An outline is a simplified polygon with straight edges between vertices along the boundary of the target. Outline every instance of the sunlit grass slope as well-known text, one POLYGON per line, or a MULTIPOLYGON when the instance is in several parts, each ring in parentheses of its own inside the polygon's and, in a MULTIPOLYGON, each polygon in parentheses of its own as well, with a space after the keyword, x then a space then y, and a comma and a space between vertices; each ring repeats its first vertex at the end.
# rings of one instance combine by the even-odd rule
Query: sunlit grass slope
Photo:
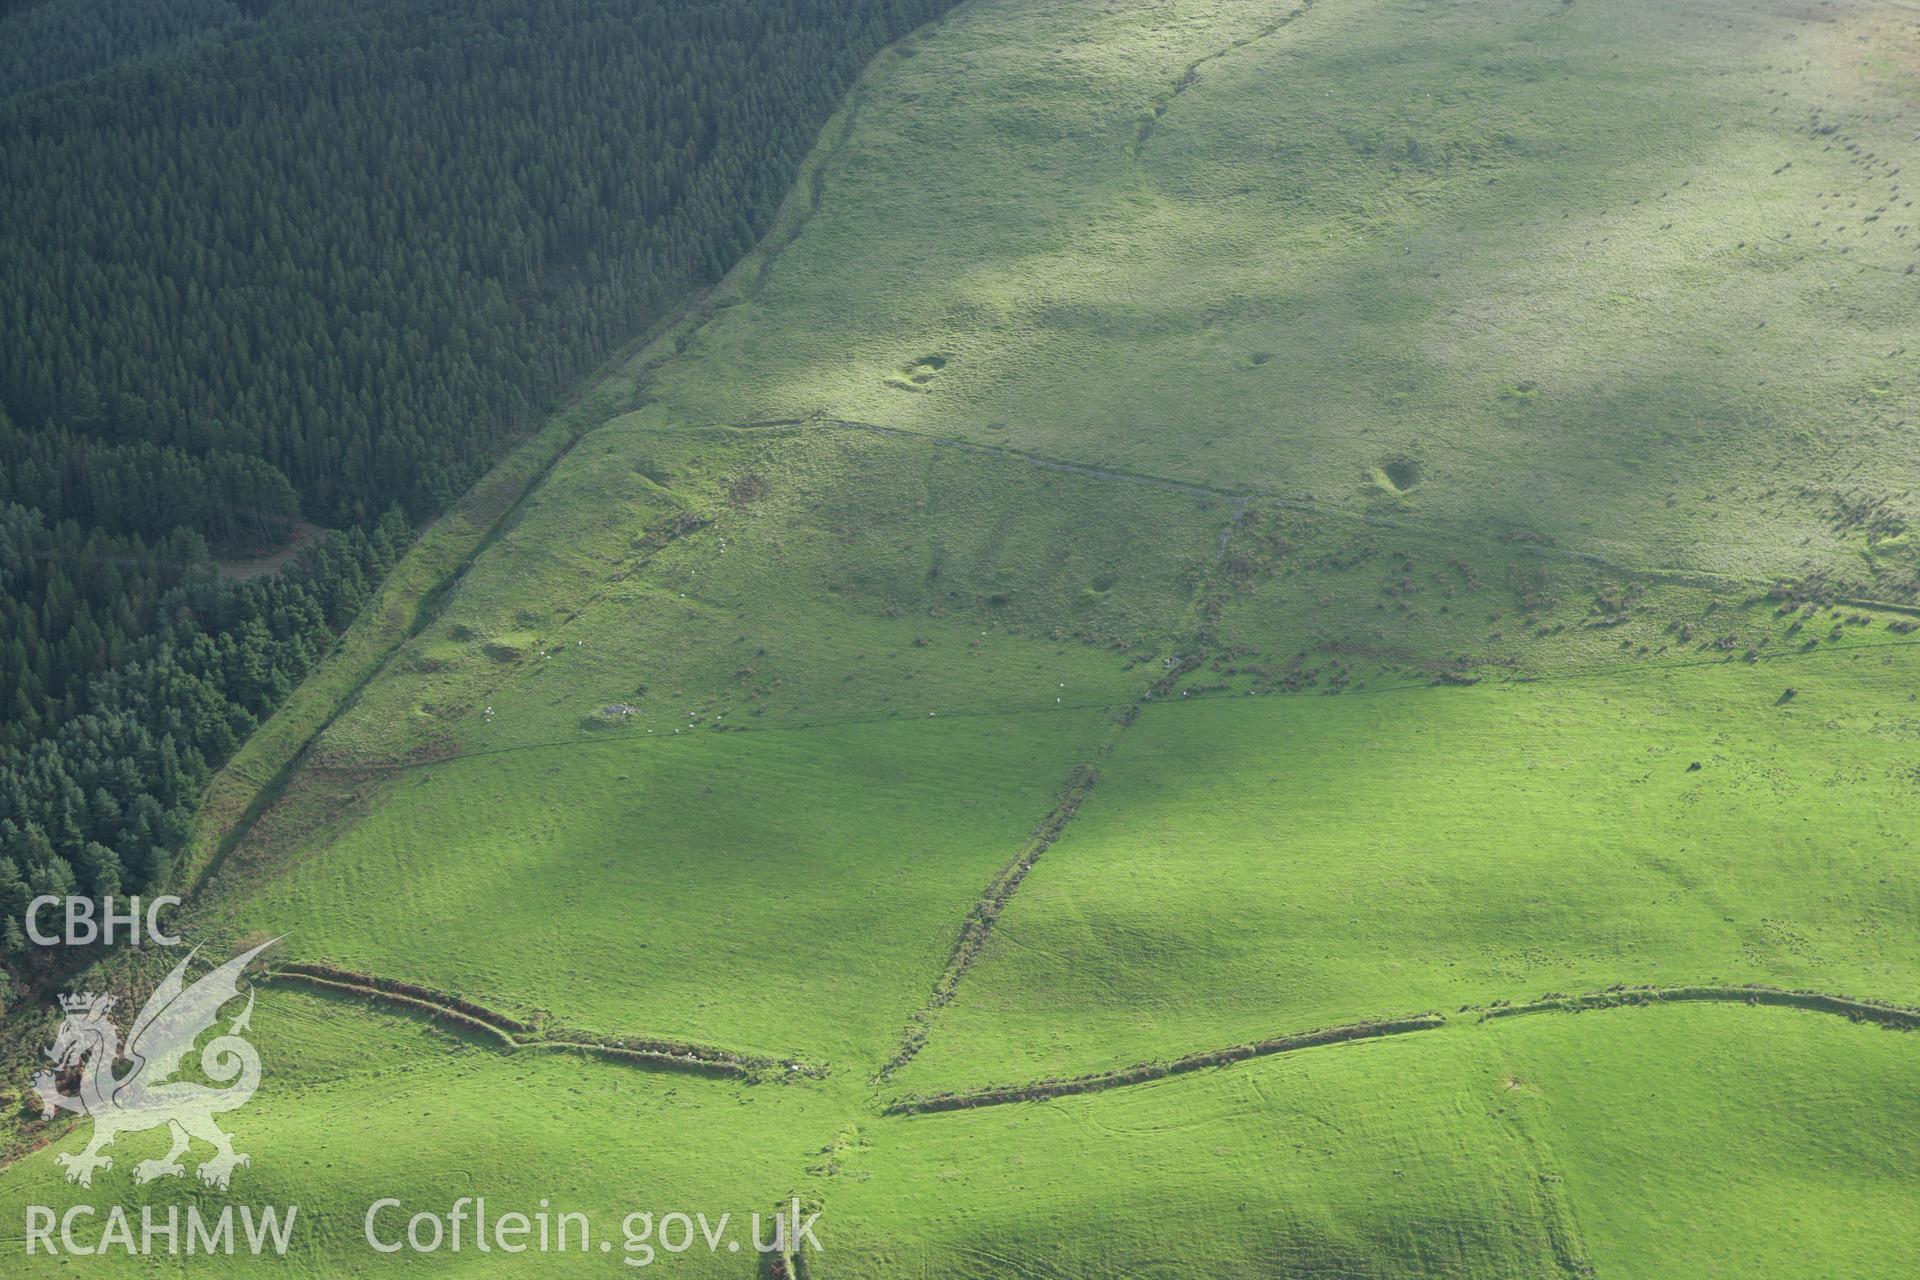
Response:
POLYGON ((1327 1049, 1090 1096, 885 1122, 866 1132, 869 1148, 847 1159, 851 1178, 829 1198, 867 1253, 834 1261, 834 1276, 1266 1276, 1623 1277, 1898 1276, 1916 1241, 1920 1196, 1911 1171, 1920 1146, 1911 1037, 1794 1010, 1698 1005, 1528 1017, 1327 1049))
MULTIPOLYGON (((354 1002, 275 992, 257 1016, 273 1074, 237 1129, 259 1154, 246 1195, 311 1203, 330 1225, 288 1268, 317 1276, 382 1271, 342 1226, 366 1194, 541 1196, 737 1211, 798 1191, 827 1213, 813 1276, 1764 1276, 1903 1276, 1916 1241, 1915 1039, 1822 1013, 1727 1004, 1530 1015, 1482 1025, 1466 1007, 1625 983, 1768 983, 1920 1004, 1914 944, 1919 591, 1914 220, 1901 171, 1919 132, 1920 18, 1896 3, 1312 0, 975 0, 882 57, 823 137, 774 234, 707 303, 589 400, 597 420, 459 564, 390 624, 343 705, 308 706, 275 741, 308 745, 212 852, 195 937, 286 931, 282 954, 436 987, 512 1015, 613 1035, 685 1038, 827 1069, 761 1085, 455 1041, 354 1002), (1424 1009, 1446 1025, 1091 1093, 903 1119, 889 1099, 1076 1074, 1424 1009)), ((0 1174, 0 1208, 76 1199, 44 1153, 0 1174)), ((693 1256, 671 1271, 748 1276, 754 1261, 693 1256)), ((501 1274, 449 1256, 411 1269, 501 1274)))
POLYGON ((568 1026, 668 1036, 852 1067, 885 1056, 901 1025, 935 978, 959 922, 984 884, 1049 809, 1091 730, 1089 715, 1069 712, 908 725, 886 723, 792 732, 627 736, 570 747, 511 750, 409 771, 372 795, 368 813, 262 889, 245 914, 253 925, 287 933, 291 954, 419 981, 524 1014, 542 1010, 568 1026))
POLYGON ((314 746, 302 774, 216 878, 225 917, 288 934, 291 955, 405 978, 596 1029, 686 1037, 811 1060, 877 1062, 933 982, 974 899, 1055 805, 1073 769, 1088 763, 1190 624, 1191 592, 1211 562, 1230 504, 1215 497, 1070 474, 852 431, 823 442, 796 432, 671 432, 627 417, 586 439, 447 596, 440 615, 314 746))
POLYGON ((1920 1003, 1911 929, 1920 894, 1909 834, 1919 824, 1920 648, 1905 646, 1746 665, 1697 667, 1468 689, 1379 691, 1328 698, 1231 698, 1146 709, 1103 769, 1101 784, 1000 921, 963 993, 899 1083, 918 1089, 1002 1083, 1096 1070, 1355 1020, 1626 984, 1770 983, 1920 1003))
POLYGON ((1327 1050, 1087 1097, 886 1122, 870 1131, 870 1148, 849 1160, 831 1201, 847 1218, 861 1256, 835 1267, 833 1274, 864 1277, 1412 1275, 1456 1278, 1555 1277, 1551 1214, 1525 1141, 1487 1116, 1493 1096, 1480 1046, 1470 1037, 1428 1033, 1327 1050))
MULTIPOLYGON (((267 1081, 253 1103, 223 1119, 252 1164, 237 1171, 228 1194, 201 1187, 190 1168, 208 1149, 195 1145, 185 1176, 135 1187, 127 1171, 167 1150, 164 1130, 124 1137, 111 1150, 115 1165, 86 1190, 66 1185, 48 1150, 12 1168, 0 1182, 0 1219, 8 1223, 8 1275, 151 1274, 231 1276, 507 1276, 624 1274, 621 1221, 633 1211, 731 1213, 743 1254, 700 1250, 661 1261, 673 1275, 752 1276, 751 1213, 770 1216, 776 1200, 811 1192, 802 1169, 811 1150, 843 1121, 823 1097, 777 1086, 751 1088, 603 1065, 568 1053, 511 1055, 346 1002, 276 990, 258 1000, 252 1029, 267 1081), (230 1205, 299 1207, 285 1258, 204 1252, 142 1264, 117 1247, 89 1257, 24 1257, 19 1240, 26 1205, 97 1205, 98 1216, 75 1221, 80 1241, 99 1238, 109 1204, 125 1205, 138 1239, 143 1205, 164 1223, 168 1206, 195 1206, 210 1220, 230 1205), (464 1249, 381 1254, 364 1242, 365 1217, 376 1200, 399 1199, 375 1221, 383 1244, 403 1238, 410 1215, 424 1211, 445 1217, 459 1196, 486 1195, 489 1214, 585 1213, 595 1230, 589 1251, 483 1255, 473 1248, 471 1205, 464 1249)), ((77 1150, 82 1143, 68 1138, 54 1150, 77 1150)))
MULTIPOLYGON (((483 1188, 494 1213, 550 1205, 587 1213, 601 1233, 634 1209, 753 1213, 794 1195, 824 1207, 813 1274, 844 1277, 1209 1275, 1518 1277, 1802 1275, 1809 1255, 1843 1275, 1901 1275, 1897 1261, 1915 1246, 1916 1081, 1907 1037, 1795 1010, 1692 1006, 1533 1016, 1323 1050, 1087 1097, 902 1120, 861 1115, 810 1085, 741 1087, 587 1066, 568 1056, 509 1056, 328 1000, 278 992, 259 1002, 256 1038, 276 1080, 245 1113, 246 1203, 297 1203, 307 1226, 286 1263, 197 1256, 192 1274, 447 1275, 609 1274, 622 1254, 375 1256, 359 1236, 368 1204, 387 1196, 443 1214, 455 1196, 483 1188)), ((43 1155, 0 1183, 0 1215, 77 1198, 43 1155)), ((172 1182, 112 1194, 131 1207, 196 1204, 215 1213, 228 1198, 172 1182)), ((753 1263, 699 1249, 657 1263, 673 1275, 751 1276, 753 1263)), ((164 1144, 153 1134, 124 1141, 122 1160, 158 1155, 164 1144)), ((19 1274, 71 1274, 76 1263, 39 1259, 19 1274)), ((105 1274, 129 1266, 108 1256, 83 1260, 105 1274)))
POLYGON ((1920 1155, 1920 1080, 1912 1037, 1799 1011, 1691 1006, 1519 1019, 1489 1025, 1500 1119, 1527 1132, 1561 1182, 1596 1275, 1648 1280, 1674 1275, 1725 1278, 1807 1275, 1898 1276, 1920 1243, 1920 1189, 1913 1172, 1920 1155))

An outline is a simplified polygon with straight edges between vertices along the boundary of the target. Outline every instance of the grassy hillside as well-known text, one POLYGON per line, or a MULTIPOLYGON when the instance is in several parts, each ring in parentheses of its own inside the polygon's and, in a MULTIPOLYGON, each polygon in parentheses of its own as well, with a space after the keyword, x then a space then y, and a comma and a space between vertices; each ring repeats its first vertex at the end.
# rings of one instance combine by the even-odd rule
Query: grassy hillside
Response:
POLYGON ((953 1088, 1105 1068, 1329 1024, 1623 984, 1764 983, 1911 1000, 1920 987, 1907 926, 1920 902, 1920 876, 1903 836, 1920 818, 1916 649, 1908 647, 1745 666, 1693 668, 1477 688, 1351 692, 1336 698, 1234 698, 1149 709, 1120 742, 1093 795, 1000 921, 965 990, 901 1085, 953 1088))
MULTIPOLYGON (((1920 554, 1912 543, 1914 236, 1898 171, 1915 138, 1920 22, 1894 4, 1317 1, 1297 10, 1244 1, 971 3, 883 55, 826 131, 772 234, 702 309, 605 384, 538 458, 552 467, 398 573, 435 589, 359 626, 327 696, 304 691, 268 765, 236 778, 207 830, 196 938, 285 931, 283 977, 256 1011, 269 1082, 235 1124, 256 1156, 246 1195, 298 1200, 326 1222, 290 1266, 319 1275, 399 1269, 353 1245, 355 1215, 373 1195, 579 1196, 583 1209, 750 1210, 796 1194, 825 1214, 809 1276, 1773 1276, 1900 1276, 1920 1211, 1914 1026, 1920 554)), ((0 1173, 0 1210, 73 1196, 44 1152, 0 1173)), ((407 1259, 454 1275, 607 1270, 609 1258, 407 1259)), ((669 1269, 746 1277, 756 1260, 694 1250, 669 1269)))
MULTIPOLYGON (((18 1225, 28 1204, 127 1204, 138 1232, 140 1206, 196 1205, 213 1215, 226 1203, 299 1205, 294 1242, 284 1261, 206 1253, 171 1264, 192 1274, 255 1276, 265 1271, 318 1276, 402 1275, 425 1266, 457 1276, 624 1272, 622 1220, 633 1211, 734 1213, 745 1242, 754 1211, 770 1215, 775 1201, 805 1187, 802 1167, 817 1133, 831 1133, 841 1121, 834 1107, 794 1090, 744 1088, 621 1067, 596 1067, 574 1052, 499 1056, 494 1050, 342 1002, 295 992, 273 992, 256 1008, 257 1042, 272 1079, 234 1125, 236 1147, 254 1157, 227 1196, 185 1179, 135 1187, 125 1170, 165 1151, 165 1135, 149 1132, 116 1143, 114 1171, 98 1174, 91 1193, 67 1186, 44 1155, 9 1170, 0 1192, 0 1213, 18 1225), (588 1250, 508 1258, 475 1252, 470 1231, 461 1253, 381 1255, 363 1241, 366 1208, 380 1198, 398 1198, 405 1208, 376 1222, 382 1240, 401 1238, 409 1215, 425 1209, 444 1215, 456 1195, 485 1194, 494 1212, 579 1212, 595 1227, 588 1250), (668 1145, 643 1135, 669 1131, 678 1136, 668 1145), (612 1259, 597 1250, 603 1238, 614 1244, 612 1259)), ((713 1258, 701 1252, 664 1256, 663 1269, 697 1275, 752 1275, 734 1254, 713 1258)), ((113 1270, 113 1256, 62 1263, 42 1257, 9 1263, 15 1274, 70 1273, 77 1264, 113 1270)))
POLYGON ((1912 15, 1897 8, 1797 3, 1398 5, 1317 0, 1313 5, 989 6, 877 86, 836 172, 835 198, 766 280, 762 305, 729 310, 659 380, 659 394, 683 417, 725 421, 817 411, 1232 487, 1264 487, 1351 510, 1383 509, 1548 537, 1640 567, 1688 567, 1764 575, 1848 564, 1865 531, 1832 529, 1828 517, 1849 491, 1912 511, 1916 359, 1910 324, 1920 240, 1900 169, 1913 135, 1912 15))
POLYGON ((866 1276, 1092 1275, 1561 1277, 1784 1276, 1817 1273, 1896 1276, 1914 1240, 1912 1161, 1919 1148, 1911 1038, 1800 1011, 1690 1006, 1523 1018, 1323 1050, 1083 1097, 901 1120, 878 1126, 828 1201, 853 1217, 859 1258, 825 1257, 819 1274, 866 1276))

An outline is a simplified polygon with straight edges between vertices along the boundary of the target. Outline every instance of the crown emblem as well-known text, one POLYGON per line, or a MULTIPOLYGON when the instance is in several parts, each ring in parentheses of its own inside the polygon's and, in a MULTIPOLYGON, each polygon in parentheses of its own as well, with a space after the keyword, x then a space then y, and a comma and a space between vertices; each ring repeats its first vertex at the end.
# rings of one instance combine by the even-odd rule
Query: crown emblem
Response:
POLYGON ((93 1134, 84 1150, 56 1155, 70 1182, 91 1187, 94 1173, 112 1168, 112 1158, 102 1151, 122 1134, 168 1127, 174 1144, 163 1158, 140 1161, 132 1171, 136 1184, 186 1172, 179 1159, 194 1138, 213 1147, 215 1154, 198 1165, 197 1176, 204 1185, 225 1191, 235 1168, 250 1164, 248 1156, 233 1149, 231 1136, 215 1123, 217 1115, 242 1107, 253 1095, 260 1081, 260 1058, 245 1036, 253 1009, 253 994, 248 991, 246 1007, 199 1052, 199 1073, 212 1083, 176 1079, 201 1036, 219 1022, 222 1008, 241 994, 240 983, 248 965, 277 938, 237 955, 188 986, 184 977, 196 951, 181 959, 153 991, 135 1019, 125 1046, 108 1012, 117 1002, 113 993, 89 990, 59 996, 66 1018, 52 1047, 43 1051, 51 1063, 31 1080, 45 1120, 64 1110, 93 1121, 93 1134))

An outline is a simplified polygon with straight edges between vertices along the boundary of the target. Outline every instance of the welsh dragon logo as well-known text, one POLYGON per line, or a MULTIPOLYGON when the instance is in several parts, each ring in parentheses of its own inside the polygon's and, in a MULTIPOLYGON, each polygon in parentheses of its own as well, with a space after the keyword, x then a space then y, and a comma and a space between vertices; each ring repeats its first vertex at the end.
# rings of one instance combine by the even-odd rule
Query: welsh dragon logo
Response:
POLYGON ((198 1163, 197 1174, 202 1183, 225 1190, 235 1167, 251 1164, 248 1156, 233 1149, 232 1138, 213 1121, 216 1115, 242 1107, 258 1089, 261 1060, 243 1034, 250 1024, 254 996, 250 988, 245 1009, 201 1051, 200 1064, 205 1075, 225 1088, 172 1079, 199 1037, 217 1021, 221 1009, 239 995, 238 984, 246 965, 278 938, 238 955, 187 987, 182 978, 197 949, 179 962, 154 992, 134 1021, 124 1046, 109 1014, 115 998, 86 992, 61 997, 66 1016, 54 1044, 45 1054, 63 1074, 79 1073, 76 1094, 61 1094, 54 1071, 43 1070, 32 1081, 47 1119, 64 1109, 93 1119, 92 1139, 81 1153, 57 1155, 69 1181, 90 1187, 94 1170, 111 1170, 113 1158, 100 1153, 121 1134, 168 1126, 172 1143, 164 1158, 136 1163, 133 1177, 138 1184, 185 1173, 180 1159, 195 1138, 215 1147, 215 1155, 198 1163), (116 1064, 123 1058, 132 1064, 125 1074, 116 1074, 116 1064))

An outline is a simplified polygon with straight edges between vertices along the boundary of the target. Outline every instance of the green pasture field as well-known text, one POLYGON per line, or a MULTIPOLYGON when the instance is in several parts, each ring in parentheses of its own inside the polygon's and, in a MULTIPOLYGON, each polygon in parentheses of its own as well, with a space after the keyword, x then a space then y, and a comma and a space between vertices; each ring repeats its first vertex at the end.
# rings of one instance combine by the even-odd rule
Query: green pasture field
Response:
POLYGON ((1048 809, 1094 724, 1085 712, 780 732, 659 736, 487 755, 409 771, 367 796, 365 812, 263 887, 245 911, 248 924, 286 935, 288 953, 459 992, 493 1008, 595 1031, 681 1038, 851 1070, 884 1056, 942 965, 958 923, 986 882, 1048 809))
POLYGON ((1613 986, 1762 983, 1910 1001, 1920 982, 1909 935, 1920 893, 1909 834, 1919 826, 1920 648, 1906 645, 1738 665, 1641 670, 1600 677, 1290 698, 1227 697, 1147 709, 1121 739, 1075 822, 1028 877, 921 1056, 895 1083, 926 1092, 1098 1070, 1329 1025, 1613 986))
POLYGON ((862 1257, 827 1260, 834 1276, 1412 1276, 1469 1277, 1898 1275, 1917 1242, 1912 1166, 1920 1148, 1911 1037, 1799 1010, 1693 1005, 1523 1017, 1325 1049, 1088 1096, 920 1117, 877 1125, 828 1202, 849 1214, 862 1257))
MULTIPOLYGON (((665 1255, 646 1274, 753 1275, 752 1213, 771 1218, 776 1201, 810 1193, 803 1167, 810 1152, 841 1123, 830 1100, 777 1085, 755 1088, 593 1063, 571 1051, 509 1054, 345 1001, 277 989, 257 1001, 254 1032, 270 1081, 241 1116, 228 1117, 237 1148, 253 1158, 225 1195, 185 1178, 135 1187, 127 1172, 138 1159, 157 1158, 167 1147, 163 1131, 130 1136, 115 1144, 113 1170, 97 1174, 91 1191, 67 1186, 44 1154, 10 1170, 0 1190, 0 1213, 16 1243, 27 1205, 96 1204, 103 1218, 79 1224, 83 1239, 101 1234, 108 1203, 126 1205, 137 1237, 142 1206, 164 1219, 168 1205, 216 1217, 223 1206, 299 1206, 285 1258, 207 1253, 158 1260, 169 1275, 401 1276, 426 1268, 453 1276, 631 1274, 622 1223, 631 1212, 733 1214, 740 1253, 665 1255), (489 1213, 585 1213, 593 1229, 588 1250, 482 1254, 474 1248, 470 1216, 463 1250, 381 1254, 363 1238, 368 1209, 383 1197, 402 1201, 376 1218, 376 1234, 384 1244, 402 1240, 412 1213, 447 1214, 458 1197, 485 1194, 489 1213)), ((101 1256, 10 1259, 9 1275, 74 1275, 125 1267, 146 1275, 150 1268, 111 1249, 101 1256)))
MULTIPOLYGON (((1870 1021, 1914 1024, 1920 811, 1920 274, 1905 163, 1920 135, 1920 15, 1895 0, 1422 0, 971 0, 879 57, 825 133, 771 235, 705 302, 549 425, 419 543, 337 653, 218 780, 186 871, 189 935, 211 947, 282 933, 277 958, 419 987, 539 1029, 518 1049, 417 1004, 271 980, 254 1015, 266 1082, 230 1126, 255 1163, 235 1173, 235 1200, 301 1204, 314 1227, 283 1262, 219 1261, 216 1274, 619 1274, 622 1256, 377 1256, 357 1236, 370 1200, 560 1202, 612 1222, 629 1209, 746 1214, 797 1196, 824 1215, 806 1277, 1903 1277, 1920 1239, 1920 1040, 1870 1021), (1441 1023, 1079 1092, 1060 1081, 1362 1021, 1429 1014, 1441 1023), (1480 1019, 1485 1008, 1624 985, 1716 987, 1714 1001, 1480 1019), (672 1041, 756 1058, 745 1077, 552 1046, 562 1033, 672 1041), (908 1116, 895 1101, 1038 1083, 1024 1100, 908 1116), (1743 1000, 1743 983, 1824 992, 1867 1021, 1743 1000)), ((145 1135, 83 1192, 52 1161, 85 1137, 26 1118, 15 1136, 52 1143, 0 1171, 0 1236, 14 1241, 27 1204, 226 1202, 188 1181, 132 1186, 145 1135)), ((22 1275, 199 1274, 207 1262, 27 1258, 22 1275)), ((668 1275, 773 1276, 756 1257, 694 1251, 657 1262, 668 1275)), ((160 961, 149 955, 89 975, 135 991, 160 961)))

